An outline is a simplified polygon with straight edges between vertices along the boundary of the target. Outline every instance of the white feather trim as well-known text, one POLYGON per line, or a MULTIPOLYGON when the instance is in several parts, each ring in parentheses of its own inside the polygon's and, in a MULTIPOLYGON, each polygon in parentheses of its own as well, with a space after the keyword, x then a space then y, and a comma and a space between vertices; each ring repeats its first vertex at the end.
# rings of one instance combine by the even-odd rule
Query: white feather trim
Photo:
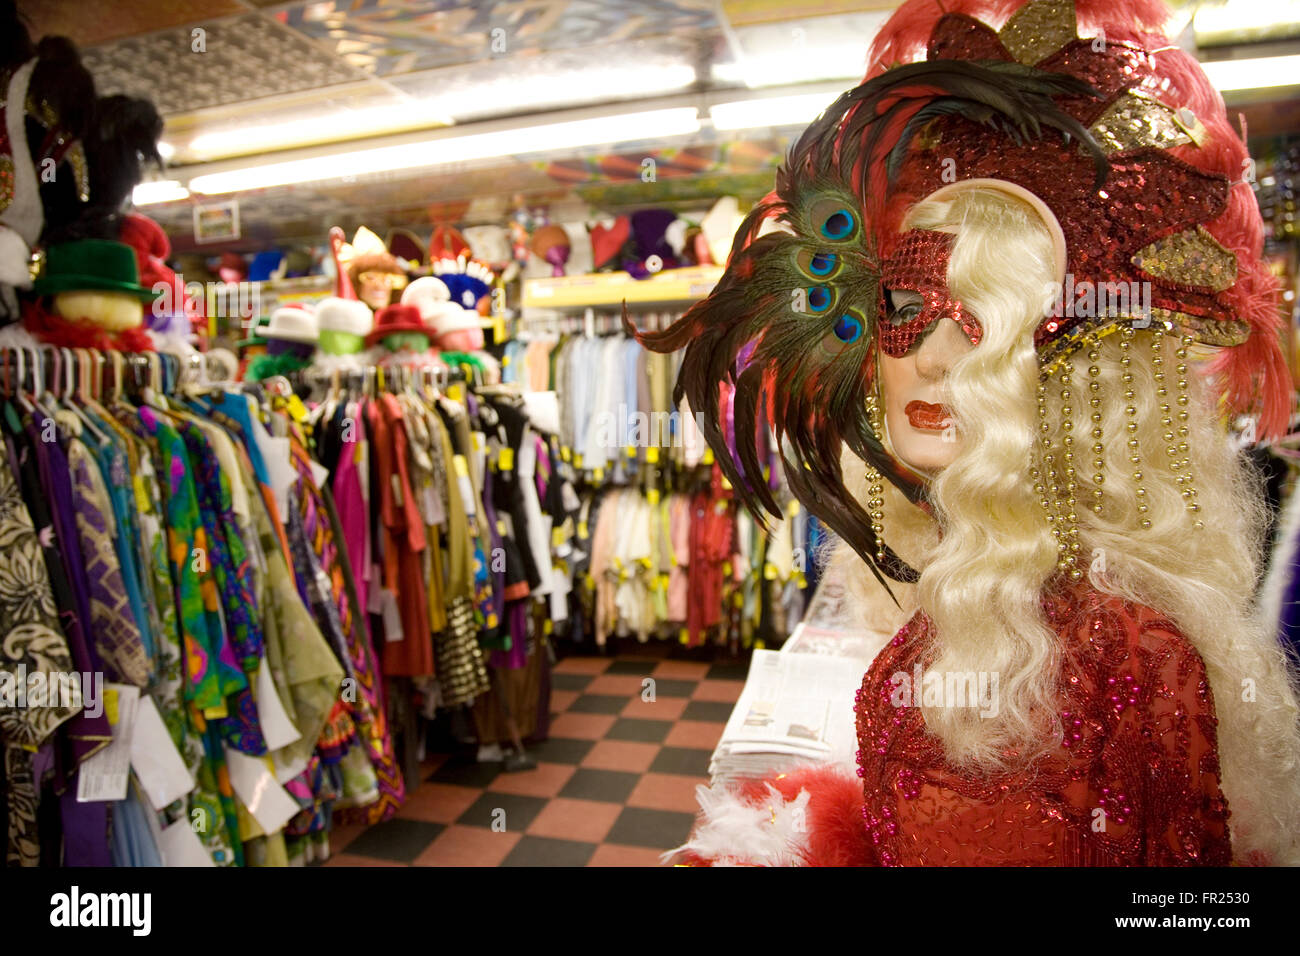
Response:
POLYGON ((808 845, 807 811, 811 795, 803 789, 795 799, 787 802, 776 788, 767 783, 767 797, 756 804, 745 801, 734 791, 697 786, 696 792, 701 808, 701 818, 687 843, 663 856, 666 861, 679 852, 690 852, 709 860, 716 866, 746 865, 765 866, 800 866, 808 845))

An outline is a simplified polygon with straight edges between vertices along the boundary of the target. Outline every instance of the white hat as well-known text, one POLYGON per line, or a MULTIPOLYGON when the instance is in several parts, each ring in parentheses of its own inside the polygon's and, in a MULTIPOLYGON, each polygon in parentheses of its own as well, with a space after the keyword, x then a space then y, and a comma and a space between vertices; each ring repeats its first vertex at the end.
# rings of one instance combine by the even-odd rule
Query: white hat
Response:
POLYGON ((447 285, 435 277, 427 276, 413 280, 402 292, 400 304, 415 306, 420 312, 422 318, 428 319, 435 304, 448 302, 451 296, 447 285))
POLYGON ((331 296, 322 300, 317 304, 315 314, 316 324, 320 331, 333 331, 362 336, 366 335, 373 329, 373 313, 365 303, 357 300, 331 296))
POLYGON ((264 338, 303 343, 315 343, 319 337, 314 314, 305 304, 294 303, 276 309, 272 313, 268 325, 259 332, 264 338))

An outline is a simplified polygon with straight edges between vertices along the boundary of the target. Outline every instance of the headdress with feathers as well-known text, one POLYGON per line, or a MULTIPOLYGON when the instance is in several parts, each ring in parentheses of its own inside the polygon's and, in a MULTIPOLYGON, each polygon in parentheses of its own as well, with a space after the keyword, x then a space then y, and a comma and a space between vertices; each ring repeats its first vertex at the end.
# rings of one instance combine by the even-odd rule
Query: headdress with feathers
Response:
MULTIPOLYGON (((688 397, 721 468, 760 523, 781 510, 759 475, 759 428, 773 426, 791 490, 865 559, 878 578, 914 579, 915 574, 885 547, 879 568, 869 515, 844 485, 839 456, 844 444, 916 502, 922 501, 922 482, 887 453, 869 418, 879 317, 884 306, 880 264, 893 250, 906 209, 956 177, 1004 179, 1036 195, 1055 215, 1066 239, 1067 267, 1079 281, 1150 281, 1155 316, 1206 342, 1230 346, 1215 364, 1230 402, 1244 409, 1262 392, 1260 431, 1267 435, 1286 425, 1288 377, 1275 332, 1274 289, 1262 264, 1258 209, 1249 188, 1239 182, 1246 150, 1228 126, 1221 101, 1195 62, 1157 34, 1164 6, 1151 0, 1079 1, 1062 0, 952 0, 909 0, 889 20, 873 47, 868 80, 842 96, 802 134, 777 174, 776 187, 747 217, 736 234, 727 270, 711 294, 662 333, 637 333, 624 313, 626 329, 653 351, 686 350, 673 399, 688 397), (722 427, 726 391, 734 390, 734 449, 722 427), (767 219, 780 220, 780 230, 760 235, 767 219), (1104 37, 1079 38, 1080 24, 1104 37)), ((1136 314, 1065 320, 1060 314, 1045 318, 1035 337, 1045 372, 1089 336, 1134 323, 1136 314)))

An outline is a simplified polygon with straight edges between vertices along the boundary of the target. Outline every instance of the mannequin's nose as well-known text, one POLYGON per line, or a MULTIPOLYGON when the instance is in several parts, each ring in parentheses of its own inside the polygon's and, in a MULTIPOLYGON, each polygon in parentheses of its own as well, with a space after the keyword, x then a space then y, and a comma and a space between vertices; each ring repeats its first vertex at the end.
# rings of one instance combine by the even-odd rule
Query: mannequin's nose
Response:
POLYGON ((950 319, 940 319, 938 325, 923 341, 916 354, 916 368, 919 375, 925 379, 937 381, 943 377, 954 363, 974 347, 958 324, 950 319))

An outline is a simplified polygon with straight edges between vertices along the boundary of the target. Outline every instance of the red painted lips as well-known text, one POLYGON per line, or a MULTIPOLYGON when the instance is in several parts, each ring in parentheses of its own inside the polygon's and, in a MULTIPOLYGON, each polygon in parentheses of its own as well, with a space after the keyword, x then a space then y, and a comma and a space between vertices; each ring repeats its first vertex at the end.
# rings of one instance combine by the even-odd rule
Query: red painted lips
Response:
POLYGON ((910 424, 917 429, 940 431, 953 424, 951 413, 945 406, 916 400, 906 404, 905 411, 910 424))

